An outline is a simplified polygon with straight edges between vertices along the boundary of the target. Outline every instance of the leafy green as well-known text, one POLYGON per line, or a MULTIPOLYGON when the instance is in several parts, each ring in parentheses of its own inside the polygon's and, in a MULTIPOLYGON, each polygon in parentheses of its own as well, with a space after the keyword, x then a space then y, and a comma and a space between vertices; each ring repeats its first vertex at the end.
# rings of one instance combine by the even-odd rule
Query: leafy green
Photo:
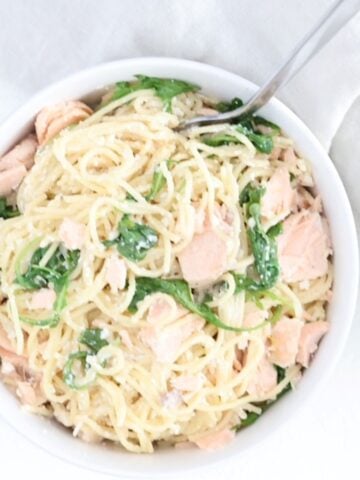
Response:
POLYGON ((250 183, 248 183, 245 188, 244 188, 240 194, 239 198, 239 202, 241 206, 248 203, 252 204, 255 203, 260 203, 261 199, 265 192, 265 189, 262 187, 255 187, 250 183))
MULTIPOLYGON (((260 116, 253 115, 249 115, 245 117, 238 117, 233 121, 237 123, 236 130, 246 136, 255 146, 257 150, 263 153, 271 153, 274 145, 272 137, 280 134, 281 130, 279 126, 272 122, 260 116), (266 135, 259 133, 259 126, 266 126, 269 130, 269 134, 266 135)), ((204 143, 210 146, 216 147, 233 143, 242 143, 235 137, 221 132, 210 137, 205 137, 204 143)), ((242 106, 243 102, 240 98, 236 97, 229 102, 221 102, 217 104, 215 108, 222 113, 231 111, 242 106)))
POLYGON ((261 224, 260 217, 260 204, 261 198, 264 193, 264 189, 260 187, 255 187, 249 184, 240 195, 240 204, 246 206, 246 212, 248 219, 252 217, 252 223, 248 222, 248 236, 254 258, 254 265, 257 278, 253 278, 242 274, 233 273, 236 285, 236 293, 243 290, 252 291, 256 291, 267 290, 274 286, 279 278, 280 270, 277 253, 277 246, 275 237, 281 233, 281 224, 277 224, 266 233, 261 224))
POLYGON ((275 365, 275 368, 277 372, 277 383, 279 383, 285 378, 286 374, 286 370, 283 368, 279 366, 275 365))
POLYGON ((9 219, 20 215, 20 213, 18 209, 17 208, 7 204, 7 201, 5 197, 0 197, 0 218, 9 219))
POLYGON ((223 113, 234 110, 239 107, 243 106, 243 102, 240 98, 236 97, 235 97, 229 102, 219 102, 215 107, 219 112, 223 113))
POLYGON ((55 289, 58 284, 62 285, 65 278, 69 276, 75 269, 78 263, 80 252, 79 250, 68 250, 61 246, 58 247, 48 261, 45 266, 40 266, 40 263, 51 246, 49 245, 45 247, 40 247, 36 249, 31 258, 26 272, 22 274, 20 272, 20 265, 17 265, 16 278, 16 282, 24 288, 27 289, 38 289, 46 287, 53 282, 55 289))
POLYGON ((114 92, 112 96, 111 101, 116 100, 135 91, 146 89, 153 89, 158 97, 163 101, 166 111, 171 112, 171 104, 172 98, 180 94, 188 92, 194 92, 198 91, 200 87, 194 84, 181 80, 155 77, 151 77, 143 75, 134 75, 138 79, 133 82, 124 81, 116 83, 114 92))
POLYGON ((250 290, 246 290, 246 301, 250 301, 256 304, 259 309, 263 309, 265 308, 262 302, 262 300, 267 298, 277 302, 278 305, 282 305, 284 307, 291 308, 292 304, 287 298, 279 296, 272 291, 268 290, 256 290, 258 291, 250 290))
MULTIPOLYGON (((235 128, 238 132, 244 135, 255 145, 256 149, 263 153, 271 153, 273 146, 273 141, 271 136, 256 133, 248 127, 238 124, 235 128)), ((208 135, 204 136, 202 142, 209 146, 216 147, 225 145, 236 144, 240 144, 241 142, 239 139, 232 135, 224 132, 220 132, 213 135, 208 135)))
POLYGON ((203 303, 208 303, 213 301, 213 294, 209 293, 211 292, 206 292, 203 298, 203 303))
POLYGON ((253 126, 254 130, 258 125, 267 127, 271 130, 269 134, 272 136, 279 135, 281 131, 281 128, 276 124, 260 116, 252 116, 251 119, 253 126))
POLYGON ((131 194, 127 192, 125 199, 128 201, 134 202, 138 202, 137 201, 131 194))
POLYGON ((283 233, 283 224, 282 222, 278 222, 278 223, 274 225, 267 230, 267 234, 269 237, 273 239, 283 233))
POLYGON ((263 153, 271 153, 274 145, 273 140, 271 136, 255 133, 253 129, 240 123, 236 126, 236 130, 244 135, 253 143, 257 150, 263 153))
POLYGON ((79 361, 84 372, 86 371, 87 367, 87 362, 88 352, 83 351, 80 351, 70 354, 68 359, 63 370, 63 378, 66 385, 75 390, 81 390, 86 388, 96 379, 96 373, 89 379, 83 383, 76 378, 77 377, 73 370, 75 362, 79 361))
POLYGON ((199 304, 194 301, 190 288, 187 282, 183 280, 179 280, 175 279, 171 280, 156 278, 140 277, 136 279, 136 289, 135 294, 129 307, 129 311, 133 312, 136 311, 137 303, 145 298, 146 295, 156 292, 161 292, 172 296, 177 302, 190 311, 199 315, 209 322, 220 328, 229 330, 238 331, 236 328, 224 324, 214 312, 205 303, 199 304))
POLYGON ((79 338, 79 343, 84 345, 89 348, 90 351, 80 351, 70 354, 63 370, 63 378, 66 384, 72 389, 79 390, 87 388, 92 384, 96 377, 96 372, 92 372, 88 374, 89 363, 88 359, 91 358, 98 353, 101 349, 109 344, 106 340, 102 338, 102 329, 98 328, 88 328, 82 332, 79 338), (79 361, 83 375, 83 379, 78 379, 76 374, 74 371, 74 364, 79 361))
POLYGON ((219 133, 209 136, 205 136, 202 141, 207 145, 213 147, 217 147, 225 145, 236 144, 240 143, 240 141, 235 137, 231 135, 224 133, 219 133))
POLYGON ((81 334, 79 338, 79 343, 80 343, 86 346, 90 349, 92 353, 96 354, 101 349, 109 344, 108 341, 102 338, 102 334, 103 330, 99 328, 90 328, 84 330, 81 334))
POLYGON ((233 430, 237 433, 243 428, 247 427, 251 425, 256 422, 261 415, 261 413, 249 412, 247 415, 247 417, 245 419, 241 420, 241 422, 233 427, 233 430))
MULTIPOLYGON (((80 255, 80 250, 68 250, 61 246, 56 249, 45 265, 41 266, 40 264, 43 258, 51 247, 51 244, 46 247, 36 249, 31 257, 27 270, 21 274, 21 261, 17 260, 15 269, 16 273, 15 282, 26 290, 34 290, 47 287, 53 285, 56 295, 52 316, 44 319, 35 319, 22 316, 20 320, 33 326, 46 327, 53 327, 57 325, 60 319, 60 314, 66 305, 66 296, 69 285, 71 275, 77 266, 80 255)), ((20 260, 22 259, 22 255, 20 255, 20 260)))
POLYGON ((129 82, 130 81, 120 81, 115 84, 115 87, 111 97, 111 101, 113 101, 121 98, 127 95, 140 89, 138 84, 129 82))
POLYGON ((165 177, 158 167, 156 168, 153 175, 151 187, 149 194, 146 197, 147 200, 150 201, 154 200, 160 191, 162 190, 166 183, 166 181, 165 177))
POLYGON ((144 259, 149 249, 158 244, 158 236, 155 230, 148 226, 143 224, 134 222, 130 219, 129 215, 124 214, 118 225, 118 230, 119 234, 115 239, 103 241, 103 244, 107 247, 115 245, 121 255, 133 261, 139 261, 144 259))
POLYGON ((167 279, 143 277, 136 278, 136 290, 128 309, 131 313, 136 311, 138 302, 142 301, 147 295, 157 292, 165 293, 171 296, 186 309, 204 318, 207 322, 212 324, 219 328, 227 330, 239 332, 246 331, 251 331, 262 327, 268 323, 277 321, 280 310, 275 308, 272 318, 255 327, 243 328, 234 327, 224 324, 206 303, 199 303, 195 302, 190 288, 187 282, 183 280, 173 279, 167 279))
MULTIPOLYGON (((286 375, 286 369, 283 368, 277 365, 275 365, 275 368, 277 372, 277 381, 278 385, 281 381, 283 381, 286 375)), ((278 394, 276 399, 282 398, 281 397, 292 389, 292 388, 290 381, 279 394, 278 394)))
MULTIPOLYGON (((247 137, 255 145, 256 149, 263 153, 270 153, 273 148, 273 141, 272 137, 280 134, 281 130, 278 125, 258 115, 248 115, 244 117, 237 117, 232 123, 237 123, 236 129, 247 137), (265 126, 270 131, 266 135, 259 133, 259 126, 265 126)), ((221 102, 217 104, 215 108, 222 113, 231 111, 242 106, 243 102, 240 98, 236 97, 229 102, 221 102)), ((207 145, 216 146, 227 145, 231 143, 241 143, 235 137, 227 136, 224 133, 221 140, 221 134, 215 134, 213 144, 207 142, 212 142, 207 136, 206 141, 207 145)))
POLYGON ((263 289, 268 289, 275 285, 278 279, 280 271, 277 254, 277 245, 273 237, 269 237, 263 229, 259 221, 255 219, 256 222, 254 227, 249 227, 248 234, 254 258, 254 262, 256 271, 263 289))

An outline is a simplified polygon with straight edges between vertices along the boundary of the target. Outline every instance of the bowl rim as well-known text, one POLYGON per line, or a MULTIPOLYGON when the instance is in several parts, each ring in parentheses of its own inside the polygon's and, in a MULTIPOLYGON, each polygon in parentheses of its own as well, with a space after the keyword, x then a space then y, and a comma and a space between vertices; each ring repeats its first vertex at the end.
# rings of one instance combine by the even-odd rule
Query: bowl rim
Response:
MULTIPOLYGON (((238 84, 238 88, 253 91, 257 88, 255 84, 236 74, 215 66, 189 60, 167 57, 139 57, 98 64, 93 67, 81 70, 54 83, 39 91, 5 120, 1 126, 0 153, 24 135, 36 112, 54 99, 79 98, 105 85, 112 84, 114 80, 84 90, 82 86, 83 82, 95 85, 97 76, 104 78, 119 70, 119 80, 121 80, 122 70, 127 68, 141 70, 154 70, 153 75, 159 75, 158 71, 162 69, 169 70, 169 75, 172 70, 184 70, 184 77, 191 71, 195 75, 206 77, 211 75, 238 84), (70 95, 58 94, 66 88, 70 91, 70 95), (75 93, 83 91, 82 96, 75 93)), ((352 210, 343 185, 334 165, 324 148, 308 128, 290 109, 274 97, 266 108, 279 112, 279 116, 285 118, 306 137, 324 163, 322 168, 326 169, 336 187, 336 193, 339 197, 339 203, 344 210, 344 223, 347 236, 347 255, 352 257, 353 264, 352 277, 347 289, 347 313, 345 317, 346 323, 334 347, 333 357, 328 356, 326 367, 311 392, 286 399, 286 404, 294 406, 294 410, 298 411, 314 394, 331 374, 344 348, 351 326, 355 311, 359 278, 359 260, 357 236, 352 210)), ((29 441, 49 453, 74 465, 107 474, 149 478, 153 475, 172 475, 172 469, 152 468, 150 473, 148 466, 131 472, 120 465, 115 470, 95 462, 89 465, 89 457, 79 458, 69 457, 69 452, 56 448, 57 440, 49 443, 49 437, 41 438, 23 428, 19 405, 14 398, 12 408, 9 399, 5 397, 5 408, 0 411, 1 418, 29 441), (7 407, 13 414, 7 415, 7 407)), ((203 457, 193 465, 184 464, 177 468, 176 473, 209 465, 229 458, 237 453, 233 448, 223 450, 210 457, 203 457)), ((250 446, 242 446, 241 454, 264 439, 253 440, 253 434, 250 446)), ((286 416, 278 415, 282 427, 285 423, 286 416)), ((6 395, 3 386, 0 385, 0 395, 6 395)), ((301 383, 305 382, 305 377, 301 383)), ((282 398, 278 403, 282 403, 282 398)))

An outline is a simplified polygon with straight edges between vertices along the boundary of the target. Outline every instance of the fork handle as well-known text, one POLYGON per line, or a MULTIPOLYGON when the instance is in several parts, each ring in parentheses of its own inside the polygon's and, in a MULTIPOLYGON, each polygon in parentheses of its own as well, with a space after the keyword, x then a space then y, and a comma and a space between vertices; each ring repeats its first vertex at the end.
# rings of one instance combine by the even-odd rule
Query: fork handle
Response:
MULTIPOLYGON (((360 0, 337 0, 330 8, 307 34, 295 48, 291 54, 276 73, 261 87, 245 106, 247 112, 242 111, 241 115, 253 113, 267 103, 279 88, 284 85, 327 43, 360 9, 360 0)), ((235 110, 231 113, 237 112, 235 110)))
POLYGON ((331 39, 360 9, 360 0, 337 0, 300 42, 280 68, 250 99, 246 104, 232 111, 210 116, 195 117, 180 124, 175 130, 179 131, 196 125, 217 124, 254 113, 267 103, 279 88, 284 85, 331 39))

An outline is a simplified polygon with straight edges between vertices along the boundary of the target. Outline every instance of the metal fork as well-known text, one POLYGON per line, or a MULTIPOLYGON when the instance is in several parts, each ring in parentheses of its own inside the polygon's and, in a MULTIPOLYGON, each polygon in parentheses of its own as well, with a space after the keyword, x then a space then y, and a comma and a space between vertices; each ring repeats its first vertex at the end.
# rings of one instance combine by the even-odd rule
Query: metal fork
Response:
POLYGON ((181 123, 175 130, 180 131, 195 126, 223 123, 232 119, 246 116, 254 113, 266 104, 280 87, 284 85, 330 40, 360 9, 360 0, 337 0, 306 35, 279 69, 250 99, 246 104, 229 112, 217 114, 218 115, 196 117, 181 123))

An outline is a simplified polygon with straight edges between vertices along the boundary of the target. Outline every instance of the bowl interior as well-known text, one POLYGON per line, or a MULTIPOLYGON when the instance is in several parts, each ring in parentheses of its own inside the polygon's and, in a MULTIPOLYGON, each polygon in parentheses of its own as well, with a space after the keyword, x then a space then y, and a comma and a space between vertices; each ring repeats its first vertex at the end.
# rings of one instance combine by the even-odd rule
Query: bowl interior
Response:
MULTIPOLYGON (((20 410, 18 401, 0 384, 1 414, 4 419, 30 440, 56 456, 82 466, 113 475, 142 476, 165 474, 202 466, 243 452, 256 444, 291 416, 298 407, 303 404, 331 371, 343 347, 353 316, 357 291, 358 273, 358 255, 356 235, 352 213, 344 188, 330 159, 319 143, 305 125, 282 103, 274 99, 262 111, 263 115, 281 126, 288 135, 294 139, 297 148, 312 163, 315 180, 324 204, 330 227, 334 252, 334 285, 333 300, 328 312, 331 328, 330 332, 325 338, 311 366, 295 391, 280 400, 260 418, 256 424, 240 433, 232 444, 224 450, 212 453, 195 450, 166 449, 158 451, 153 455, 139 455, 131 454, 112 446, 86 444, 76 439, 66 430, 52 421, 27 414, 20 410)), ((245 101, 256 89, 255 85, 236 75, 214 67, 184 60, 157 58, 139 58, 106 64, 81 72, 58 83, 39 93, 9 118, 1 127, 0 152, 4 152, 30 129, 35 115, 42 107, 63 100, 80 98, 98 89, 117 81, 130 79, 137 73, 183 79, 201 85, 204 92, 225 100, 240 95, 245 101)))

